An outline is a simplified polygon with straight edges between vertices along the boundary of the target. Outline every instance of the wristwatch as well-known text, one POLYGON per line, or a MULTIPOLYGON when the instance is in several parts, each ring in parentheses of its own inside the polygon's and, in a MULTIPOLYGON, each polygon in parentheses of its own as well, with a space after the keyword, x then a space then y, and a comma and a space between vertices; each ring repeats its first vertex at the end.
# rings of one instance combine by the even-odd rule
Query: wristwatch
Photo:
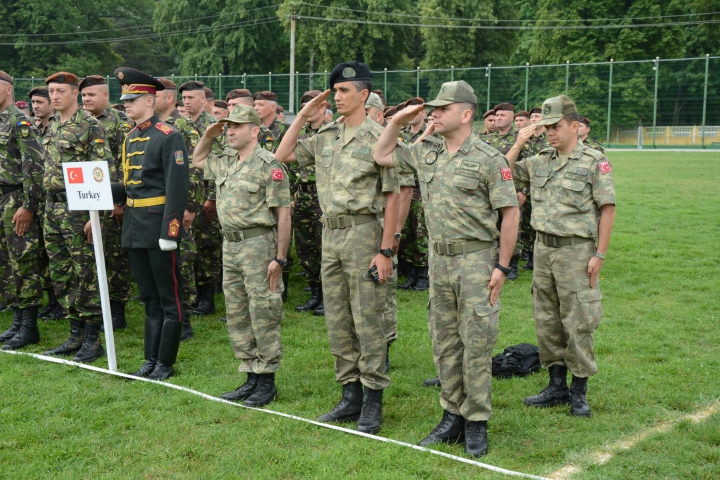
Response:
POLYGON ((276 257, 274 260, 280 265, 283 267, 285 267, 288 265, 288 261, 287 259, 283 260, 281 260, 276 257))
POLYGON ((509 268, 503 266, 498 262, 497 264, 496 262, 495 268, 499 270, 505 275, 507 276, 512 270, 509 268))
POLYGON ((393 256, 393 252, 392 248, 388 248, 384 249, 380 249, 379 253, 380 253, 385 256, 385 257, 390 258, 393 256))
POLYGON ((594 256, 595 256, 603 260, 606 258, 606 254, 602 253, 596 252, 594 256))
POLYGON ((402 234, 400 233, 395 233, 394 237, 396 241, 397 240, 400 240, 402 236, 402 234))

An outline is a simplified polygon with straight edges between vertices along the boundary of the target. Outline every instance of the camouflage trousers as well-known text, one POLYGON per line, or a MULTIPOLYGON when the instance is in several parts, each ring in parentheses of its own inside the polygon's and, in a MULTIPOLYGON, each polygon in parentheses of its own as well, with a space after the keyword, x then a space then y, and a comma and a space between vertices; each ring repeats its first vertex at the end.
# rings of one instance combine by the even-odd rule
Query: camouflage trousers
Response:
POLYGON ((213 285, 218 284, 222 268, 222 235, 220 223, 217 217, 212 221, 208 221, 202 204, 196 216, 195 224, 198 226, 195 232, 195 242, 197 253, 195 260, 195 273, 198 286, 213 285))
POLYGON ((240 360, 239 371, 260 374, 272 373, 278 370, 282 355, 281 324, 284 318, 284 311, 281 296, 284 286, 280 278, 277 292, 271 292, 267 275, 268 266, 275 257, 277 250, 277 233, 274 231, 239 242, 225 241, 223 245, 223 288, 226 300, 227 322, 228 333, 235 357, 240 360))
POLYGON ((104 249, 110 299, 121 302, 126 303, 130 300, 130 294, 133 282, 133 276, 127 249, 121 247, 121 226, 117 225, 114 218, 110 218, 108 213, 104 220, 104 249))
POLYGON ((299 262, 307 273, 307 281, 312 282, 320 282, 321 257, 322 245, 322 224, 320 220, 322 214, 317 196, 302 192, 298 192, 295 197, 295 203, 293 213, 293 226, 295 238, 295 246, 299 262))
POLYGON ((534 252, 534 245, 536 234, 535 230, 531 227, 531 217, 532 207, 529 195, 521 208, 521 212, 520 229, 518 239, 522 251, 529 252, 534 252))
POLYGON ((490 292, 487 286, 498 257, 498 249, 493 247, 487 249, 456 256, 438 255, 431 251, 430 258, 430 294, 428 323, 433 346, 433 359, 442 387, 439 401, 443 409, 472 421, 483 421, 491 418, 491 397, 492 353, 499 334, 499 311, 501 307, 499 301, 492 307, 489 302, 490 292))
POLYGON ((52 282, 50 278, 49 265, 49 258, 46 250, 44 236, 44 220, 45 201, 44 196, 39 205, 35 215, 38 225, 38 242, 39 248, 38 265, 40 273, 41 282, 43 290, 50 290, 52 287, 52 282))
POLYGON ((413 194, 413 198, 411 202, 409 213, 403 228, 403 236, 400 247, 399 254, 405 262, 416 267, 424 267, 428 266, 428 235, 425 220, 423 205, 421 199, 413 194))
POLYGON ((45 209, 45 222, 44 229, 46 248, 50 262, 50 272, 54 291, 58 301, 67 313, 67 320, 82 320, 89 324, 100 324, 102 312, 101 308, 93 245, 88 242, 84 229, 90 214, 86 211, 69 211, 66 202, 54 202, 48 199, 45 209))
MULTIPOLYGON (((384 312, 384 327, 388 346, 398 339, 397 327, 398 314, 397 303, 397 290, 398 276, 397 269, 394 269, 392 274, 386 282, 386 298, 384 312)), ((398 259, 396 255, 393 260, 397 265, 398 259)))
POLYGON ((546 246, 538 241, 535 245, 533 280, 533 307, 541 364, 545 368, 555 365, 565 366, 577 377, 589 377, 598 371, 595 361, 593 333, 597 328, 602 317, 601 292, 598 284, 594 289, 590 287, 587 271, 588 262, 594 256, 596 249, 594 242, 590 242, 556 248, 546 246))
POLYGON ((335 359, 335 380, 342 385, 360 380, 364 385, 372 389, 385 389, 392 383, 384 371, 387 352, 387 339, 385 329, 385 305, 387 297, 387 282, 377 286, 368 272, 371 261, 378 253, 382 237, 382 229, 378 221, 341 229, 323 228, 322 241, 322 279, 326 324, 331 352, 335 359))
POLYGON ((9 306, 23 309, 37 307, 42 296, 39 265, 40 250, 39 245, 39 228, 37 216, 34 214, 27 231, 21 236, 15 234, 12 220, 18 208, 22 206, 21 192, 19 190, 3 196, 0 202, 0 220, 2 224, 0 231, 0 279, 0 292, 5 303, 9 306))
POLYGON ((185 233, 179 243, 179 254, 180 271, 182 282, 182 304, 183 310, 189 312, 195 300, 197 295, 195 267, 197 252, 197 247, 195 243, 196 233, 195 233, 198 220, 197 216, 189 229, 185 229, 185 233))

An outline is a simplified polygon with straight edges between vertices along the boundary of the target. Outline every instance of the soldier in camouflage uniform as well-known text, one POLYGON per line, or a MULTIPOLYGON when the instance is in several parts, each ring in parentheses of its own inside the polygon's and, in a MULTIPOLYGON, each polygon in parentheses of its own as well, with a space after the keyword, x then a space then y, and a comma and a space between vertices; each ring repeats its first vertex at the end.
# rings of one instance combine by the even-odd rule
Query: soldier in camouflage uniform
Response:
POLYGON ((50 271, 56 296, 65 310, 70 324, 70 337, 62 345, 44 353, 64 355, 75 353, 74 361, 90 362, 105 354, 99 336, 102 315, 93 247, 90 241, 91 232, 88 211, 69 211, 65 189, 65 183, 61 163, 68 162, 107 161, 111 182, 117 182, 116 167, 103 127, 95 118, 79 109, 76 100, 79 92, 77 75, 65 72, 57 72, 46 79, 51 100, 58 113, 43 141, 47 153, 43 181, 43 185, 46 195, 45 218, 45 242, 50 261, 50 271))
POLYGON ((387 346, 383 312, 385 308, 387 279, 392 273, 394 229, 386 228, 384 232, 378 218, 383 216, 387 225, 396 225, 399 188, 394 170, 379 167, 373 162, 372 153, 383 128, 366 116, 365 103, 372 87, 372 75, 366 65, 353 61, 336 66, 330 74, 329 81, 339 113, 344 116, 344 123, 334 122, 321 129, 315 136, 302 140, 296 140, 304 124, 322 107, 331 92, 325 92, 311 100, 298 114, 277 150, 276 159, 286 162, 297 160, 301 167, 315 164, 319 201, 323 212, 322 255, 322 277, 327 329, 331 351, 335 358, 335 380, 343 386, 342 400, 330 412, 319 417, 320 421, 358 421, 357 430, 368 433, 376 433, 381 426, 383 389, 391 384, 385 372, 387 346))
POLYGON ((290 206, 292 200, 287 174, 271 153, 258 145, 261 121, 256 111, 251 107, 243 105, 234 107, 229 117, 221 119, 220 123, 228 123, 227 139, 229 147, 219 155, 211 154, 212 140, 223 133, 223 125, 219 124, 207 129, 196 149, 194 160, 196 168, 204 168, 205 178, 212 179, 217 185, 218 214, 225 238, 223 249, 224 288, 226 300, 228 330, 235 357, 241 361, 239 372, 247 372, 247 380, 234 391, 223 394, 224 400, 243 401, 245 406, 262 407, 273 401, 277 394, 274 378, 282 356, 282 348, 280 327, 284 314, 280 292, 285 288, 280 277, 291 235, 290 206))
POLYGON ((590 129, 590 120, 586 117, 580 116, 578 132, 579 139, 587 146, 602 153, 605 153, 604 147, 600 143, 593 139, 589 137, 590 129))
POLYGON ((219 100, 214 100, 211 105, 211 115, 217 118, 226 118, 229 114, 229 106, 226 102, 219 100))
MULTIPOLYGON (((126 328, 125 305, 129 301, 133 278, 127 251, 121 247, 121 229, 124 206, 116 206, 119 213, 104 217, 105 258, 108 275, 108 283, 113 326, 114 330, 126 328)), ((105 78, 98 75, 93 75, 87 77, 80 82, 79 87, 83 102, 83 109, 97 119, 105 130, 107 141, 113 158, 117 160, 117 175, 122 176, 121 155, 121 147, 124 139, 130 130, 131 126, 125 114, 111 107, 109 103, 109 91, 105 78)))
POLYGON ((444 410, 443 419, 428 437, 420 442, 421 447, 440 442, 456 442, 465 437, 465 451, 476 457, 488 452, 487 422, 491 414, 491 356, 497 338, 501 291, 516 238, 519 214, 511 173, 505 158, 473 134, 472 125, 477 107, 477 99, 471 86, 463 81, 443 83, 436 99, 425 106, 433 107, 434 130, 444 138, 428 136, 414 146, 395 140, 402 125, 423 109, 422 105, 401 111, 389 124, 378 143, 374 157, 379 164, 389 166, 394 164, 400 173, 415 172, 420 182, 432 247, 430 255, 430 298, 428 319, 433 345, 433 357, 442 387, 440 402, 444 410), (502 234, 498 230, 496 209, 503 212, 502 234), (394 163, 390 153, 399 151, 394 163))
POLYGON ((10 328, 0 335, 0 342, 4 342, 2 350, 15 350, 40 341, 37 323, 39 302, 42 297, 39 264, 39 220, 36 215, 42 194, 42 181, 44 157, 38 138, 38 132, 28 117, 13 104, 13 79, 6 72, 0 71, 0 262, 2 268, 0 275, 0 291, 3 301, 13 309, 13 322, 10 328))
MULTIPOLYGON (((593 344, 593 332, 598 327, 602 314, 599 275, 608 247, 615 215, 615 195, 611 165, 603 154, 584 145, 578 138, 578 115, 574 102, 564 95, 547 99, 543 105, 540 125, 546 126, 551 146, 538 154, 515 164, 515 183, 518 190, 530 187, 533 200, 532 225, 537 232, 533 278, 533 310, 542 366, 549 369, 550 383, 540 394, 524 399, 527 406, 546 407, 569 403, 571 415, 590 417, 591 410, 586 400, 587 378, 597 372, 593 344), (567 387, 567 369, 572 373, 571 387, 567 387)), ((524 130, 519 136, 530 136, 524 130)))

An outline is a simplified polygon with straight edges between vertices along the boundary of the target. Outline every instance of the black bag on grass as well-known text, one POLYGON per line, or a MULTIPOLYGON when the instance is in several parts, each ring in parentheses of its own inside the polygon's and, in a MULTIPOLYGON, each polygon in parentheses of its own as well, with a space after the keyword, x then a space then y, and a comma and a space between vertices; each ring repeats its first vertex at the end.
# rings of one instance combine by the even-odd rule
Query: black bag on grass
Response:
POLYGON ((539 356, 539 350, 537 346, 526 343, 522 343, 517 345, 505 348, 504 352, 493 357, 492 362, 492 376, 499 378, 509 378, 515 376, 525 376, 539 371, 541 367, 539 356))

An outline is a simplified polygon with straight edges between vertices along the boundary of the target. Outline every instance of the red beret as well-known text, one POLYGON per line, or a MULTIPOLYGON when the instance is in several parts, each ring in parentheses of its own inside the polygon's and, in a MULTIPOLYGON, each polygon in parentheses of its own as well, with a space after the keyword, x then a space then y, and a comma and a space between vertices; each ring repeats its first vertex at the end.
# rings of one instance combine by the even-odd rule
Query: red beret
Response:
POLYGON ((483 114, 483 119, 487 118, 488 116, 496 114, 494 109, 492 109, 487 111, 483 114))
POLYGON ((499 111, 509 111, 514 112, 514 108, 515 108, 512 104, 508 103, 503 103, 496 105, 493 110, 496 114, 499 111))
POLYGON ((0 81, 4 81, 10 83, 12 86, 13 82, 13 78, 10 75, 3 71, 0 71, 0 81))
POLYGON ((226 96, 226 101, 229 101, 230 99, 239 98, 252 98, 252 95, 250 91, 246 89, 234 89, 229 92, 226 96))
POLYGON ((214 98, 214 94, 212 90, 208 87, 204 87, 204 90, 206 98, 214 98))
POLYGON ((58 72, 48 77, 45 81, 46 84, 55 83, 72 85, 74 86, 78 86, 78 77, 74 74, 67 72, 58 72))
POLYGON ((166 78, 158 78, 157 80, 162 84, 164 85, 166 90, 177 90, 177 85, 172 81, 166 78))
POLYGON ((277 95, 274 93, 270 91, 260 91, 262 92, 257 92, 253 95, 253 99, 257 101, 258 100, 265 100, 277 102, 277 95))

